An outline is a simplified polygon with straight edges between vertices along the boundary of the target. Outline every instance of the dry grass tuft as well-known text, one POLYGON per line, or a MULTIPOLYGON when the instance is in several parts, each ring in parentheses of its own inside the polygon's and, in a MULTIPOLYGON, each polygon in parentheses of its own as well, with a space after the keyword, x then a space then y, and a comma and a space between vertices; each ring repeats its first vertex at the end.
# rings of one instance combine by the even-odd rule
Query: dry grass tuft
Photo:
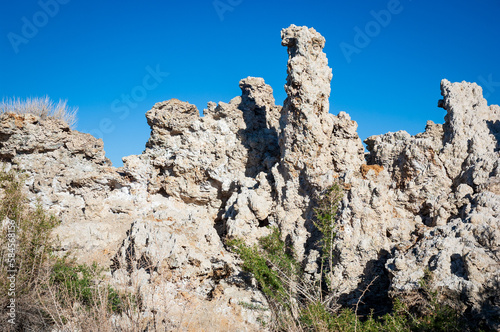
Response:
POLYGON ((18 114, 31 114, 39 116, 43 119, 45 119, 49 117, 65 121, 71 128, 75 128, 77 121, 77 108, 69 108, 66 101, 59 100, 58 104, 54 102, 47 96, 40 98, 37 97, 33 98, 27 98, 26 100, 14 99, 16 98, 4 100, 0 103, 0 114, 10 112, 18 114))

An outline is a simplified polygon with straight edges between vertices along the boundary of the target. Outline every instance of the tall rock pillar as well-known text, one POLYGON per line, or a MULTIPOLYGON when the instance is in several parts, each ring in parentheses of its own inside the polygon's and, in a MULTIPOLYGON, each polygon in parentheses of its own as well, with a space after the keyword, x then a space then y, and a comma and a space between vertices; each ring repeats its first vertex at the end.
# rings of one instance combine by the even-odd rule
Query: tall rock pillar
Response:
POLYGON ((332 74, 326 55, 323 51, 325 40, 321 35, 312 28, 292 26, 281 31, 282 45, 288 47, 287 82, 285 88, 287 95, 281 114, 280 123, 281 130, 279 141, 281 160, 273 172, 276 181, 277 193, 280 204, 277 212, 278 222, 284 235, 292 242, 299 257, 303 257, 306 242, 312 230, 312 218, 315 195, 333 184, 334 168, 330 146, 334 121, 333 115, 329 114, 329 105, 330 85, 332 74))

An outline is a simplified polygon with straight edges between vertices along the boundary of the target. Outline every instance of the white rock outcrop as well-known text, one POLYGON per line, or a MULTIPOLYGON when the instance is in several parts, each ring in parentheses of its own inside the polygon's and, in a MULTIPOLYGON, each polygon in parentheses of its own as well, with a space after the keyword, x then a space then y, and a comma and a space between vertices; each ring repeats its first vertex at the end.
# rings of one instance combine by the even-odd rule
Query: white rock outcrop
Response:
MULTIPOLYGON (((339 285, 338 294, 345 304, 353 303, 367 284, 378 275, 371 297, 364 302, 383 303, 383 298, 417 290, 426 271, 430 271, 432 276, 431 287, 439 292, 452 305, 487 319, 498 317, 500 296, 498 289, 500 274, 499 238, 500 232, 500 193, 497 186, 500 181, 499 163, 500 115, 498 105, 488 106, 480 87, 473 83, 452 83, 444 79, 441 83, 443 99, 438 104, 448 111, 443 125, 428 122, 424 133, 412 136, 404 131, 371 137, 366 140, 368 151, 367 160, 370 165, 364 179, 356 177, 347 178, 351 188, 344 200, 339 223, 336 244, 338 261, 335 268, 335 282, 339 285)), ((498 326, 498 322, 489 321, 494 326, 498 326)))
POLYGON ((292 245, 312 276, 316 270, 318 232, 312 223, 318 196, 340 178, 346 191, 338 216, 333 285, 339 303, 348 306, 355 303, 366 286, 376 277, 360 311, 375 307, 382 313, 390 298, 418 290, 420 280, 430 273, 430 288, 438 291, 442 298, 470 315, 484 320, 493 328, 499 328, 500 304, 500 106, 488 105, 479 86, 473 83, 441 81, 442 99, 439 103, 447 112, 443 126, 429 121, 423 133, 413 136, 403 131, 370 137, 366 141, 367 155, 357 134, 357 124, 344 112, 334 115, 329 113, 331 71, 324 51, 325 39, 313 29, 293 25, 282 31, 282 43, 288 50, 287 98, 282 107, 275 104, 272 88, 261 78, 249 77, 240 81, 241 95, 226 103, 209 103, 202 117, 194 105, 174 99, 156 104, 145 114, 152 133, 142 154, 125 157, 123 168, 113 168, 105 156, 102 141, 71 129, 60 120, 10 113, 0 114, 0 159, 6 167, 24 171, 27 177, 26 190, 33 205, 39 202, 62 221, 55 231, 61 242, 60 251, 69 251, 81 261, 96 262, 111 269, 109 278, 116 286, 139 292, 143 305, 143 319, 156 319, 169 328, 195 328, 206 324, 199 317, 216 317, 221 330, 261 330, 259 321, 269 319, 269 313, 249 309, 245 303, 265 307, 267 302, 248 274, 241 272, 238 259, 223 246, 225 237, 240 237, 251 243, 269 233, 268 225, 279 227, 285 240, 292 245))
POLYGON ((330 82, 332 77, 332 72, 323 49, 325 45, 325 39, 312 28, 292 26, 281 32, 282 45, 287 47, 289 56, 287 68, 288 77, 285 89, 287 96, 281 111, 279 144, 280 148, 280 160, 273 169, 272 173, 276 183, 275 188, 278 203, 276 211, 277 220, 283 234, 294 246, 296 253, 301 257, 313 244, 307 243, 314 231, 313 218, 316 197, 332 185, 341 172, 353 169, 357 171, 363 162, 363 146, 356 132, 357 124, 343 111, 337 117, 329 113, 330 82))

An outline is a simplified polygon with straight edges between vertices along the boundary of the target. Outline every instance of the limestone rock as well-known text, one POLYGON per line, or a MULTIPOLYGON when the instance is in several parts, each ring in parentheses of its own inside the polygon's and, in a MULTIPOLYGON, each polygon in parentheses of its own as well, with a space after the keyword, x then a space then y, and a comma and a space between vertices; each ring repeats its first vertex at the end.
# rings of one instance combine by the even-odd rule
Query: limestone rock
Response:
MULTIPOLYGON (((50 119, 43 120, 30 115, 0 114, 0 156, 9 167, 26 171, 28 195, 35 205, 37 201, 62 220, 54 233, 59 237, 62 251, 70 251, 82 262, 97 262, 111 267, 110 279, 117 287, 127 288, 132 282, 144 300, 143 315, 150 317, 166 299, 151 297, 151 292, 160 293, 173 288, 198 302, 206 310, 225 313, 226 320, 236 322, 239 330, 260 330, 258 319, 263 314, 245 309, 243 301, 266 307, 265 298, 252 286, 247 285, 247 277, 242 276, 233 256, 222 244, 221 237, 230 231, 232 236, 250 237, 252 241, 269 231, 265 227, 272 208, 271 188, 266 176, 279 154, 277 128, 280 107, 275 105, 271 88, 260 78, 248 78, 241 81, 242 96, 234 98, 230 103, 210 104, 202 118, 194 105, 174 100, 156 104, 146 115, 152 131, 143 155, 125 157, 123 168, 114 169, 104 155, 102 141, 70 129, 61 121, 50 119), (238 202, 244 202, 249 213, 228 213, 239 209, 238 202), (241 193, 245 196, 231 202, 230 198, 241 193)), ((187 301, 174 301, 178 316, 171 316, 171 326, 179 326, 187 301)))
POLYGON ((498 164, 500 159, 497 124, 500 120, 497 106, 488 106, 481 93, 481 88, 473 83, 453 83, 443 80, 441 84, 444 99, 438 103, 447 110, 444 126, 428 122, 424 133, 412 136, 404 131, 369 137, 366 142, 369 153, 366 158, 369 164, 382 169, 378 174, 368 170, 364 179, 353 177, 348 179, 351 188, 343 203, 337 234, 336 247, 338 260, 335 270, 335 281, 339 285, 338 294, 343 304, 352 304, 370 281, 378 276, 371 295, 381 302, 385 291, 396 297, 402 293, 417 290, 426 270, 431 270, 432 286, 459 309, 475 312, 489 320, 498 314, 500 297, 494 286, 500 275, 498 249, 498 209, 500 196, 495 188, 499 181, 498 164))
POLYGON ((284 236, 291 240, 299 257, 303 257, 309 239, 314 228, 312 222, 315 197, 333 184, 338 172, 345 171, 353 166, 357 169, 363 162, 363 148, 356 131, 357 125, 343 112, 336 117, 329 113, 330 82, 332 77, 332 72, 323 49, 325 45, 325 39, 312 28, 292 26, 282 30, 282 45, 287 47, 289 56, 287 68, 288 75, 285 90, 287 94, 280 118, 280 162, 273 170, 276 186, 277 199, 280 203, 277 208, 277 218, 284 236))
POLYGON ((224 247, 224 238, 239 237, 251 244, 270 232, 266 226, 279 226, 285 240, 293 245, 309 276, 317 275, 320 250, 316 245, 320 235, 314 226, 314 210, 323 191, 340 179, 346 191, 340 207, 336 233, 333 284, 336 302, 347 306, 355 304, 361 293, 373 279, 378 278, 363 299, 360 312, 375 306, 381 311, 390 298, 416 291, 427 270, 432 276, 429 286, 440 293, 443 300, 486 320, 490 327, 499 329, 500 301, 499 287, 500 279, 500 106, 487 104, 480 87, 474 83, 441 81, 441 105, 447 112, 444 124, 427 123, 424 133, 413 136, 403 131, 370 137, 365 141, 368 151, 366 155, 357 133, 357 125, 344 111, 335 116, 329 113, 331 71, 324 51, 325 39, 313 29, 293 25, 281 32, 282 43, 288 50, 286 97, 283 107, 275 105, 272 88, 260 78, 249 77, 238 82, 243 94, 226 103, 209 103, 202 116, 194 105, 174 99, 155 104, 145 115, 152 132, 142 155, 124 157, 123 168, 113 168, 104 153, 102 141, 73 130, 61 120, 9 113, 0 114, 0 159, 7 170, 13 167, 26 173, 26 193, 33 205, 39 203, 61 220, 55 231, 63 252, 69 251, 83 262, 95 261, 110 268, 109 279, 116 287, 136 292, 142 301, 141 319, 162 321, 167 329, 196 329, 217 319, 221 330, 262 330, 259 320, 269 320, 269 314, 246 308, 254 306, 267 307, 266 300, 250 277, 241 271, 238 259, 224 247))

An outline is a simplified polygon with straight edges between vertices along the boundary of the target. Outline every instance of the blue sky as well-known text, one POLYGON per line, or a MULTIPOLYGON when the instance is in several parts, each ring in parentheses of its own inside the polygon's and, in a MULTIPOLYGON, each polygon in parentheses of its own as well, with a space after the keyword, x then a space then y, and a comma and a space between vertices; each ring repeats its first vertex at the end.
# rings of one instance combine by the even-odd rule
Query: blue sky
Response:
POLYGON ((144 115, 154 103, 174 98, 193 103, 202 111, 208 101, 225 102, 240 94, 239 80, 248 76, 263 77, 273 88, 277 104, 281 104, 286 97, 283 87, 285 83, 287 54, 285 47, 281 46, 280 30, 292 24, 312 26, 326 38, 325 48, 333 74, 330 102, 332 114, 346 110, 359 125, 358 131, 361 138, 390 131, 405 130, 413 134, 423 131, 427 120, 442 123, 445 112, 436 106, 440 96, 439 81, 445 77, 451 81, 473 81, 481 85, 490 104, 500 104, 500 0, 459 1, 392 0, 377 1, 313 1, 209 0, 205 1, 153 0, 137 1, 53 0, 27 1, 2 1, 0 15, 0 98, 48 96, 54 100, 67 99, 70 106, 79 108, 77 130, 91 133, 103 139, 107 155, 116 167, 121 165, 121 157, 142 152, 150 133, 144 115))

